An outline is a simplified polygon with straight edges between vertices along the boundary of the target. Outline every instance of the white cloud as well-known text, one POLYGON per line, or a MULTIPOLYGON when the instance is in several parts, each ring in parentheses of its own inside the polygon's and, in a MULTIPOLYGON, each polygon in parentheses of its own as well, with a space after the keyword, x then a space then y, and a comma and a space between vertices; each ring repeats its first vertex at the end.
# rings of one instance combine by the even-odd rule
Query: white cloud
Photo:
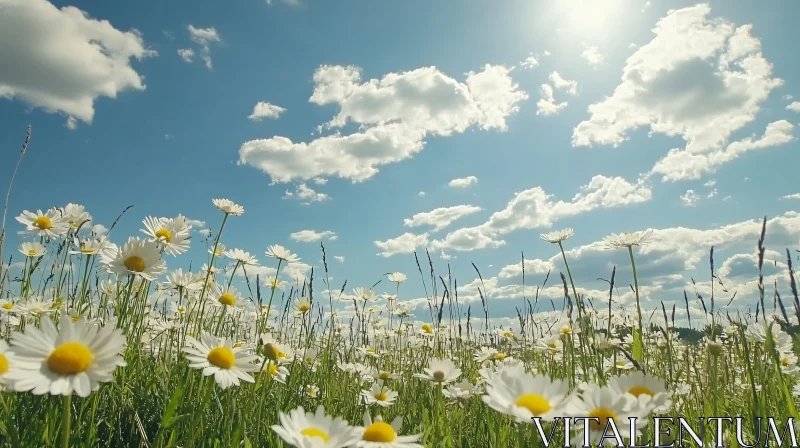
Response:
POLYGON ((99 97, 116 98, 119 93, 129 90, 144 90, 145 86, 141 77, 130 65, 132 59, 140 60, 158 54, 145 48, 140 32, 133 30, 124 32, 117 29, 108 21, 92 19, 84 12, 70 5, 59 9, 44 0, 0 1, 0 98, 21 100, 34 107, 72 117, 67 126, 79 119, 91 124, 95 111, 94 102, 99 97))
POLYGON ((561 90, 566 90, 572 95, 577 95, 577 82, 573 80, 567 80, 562 77, 557 71, 553 71, 549 77, 555 88, 561 90))
POLYGON ((236 272, 236 277, 245 277, 245 272, 248 277, 252 282, 257 275, 260 281, 266 279, 272 280, 275 276, 276 272, 276 267, 271 267, 256 265, 258 266, 246 265, 248 266, 242 265, 242 269, 238 269, 236 272))
MULTIPOLYGON (((191 24, 187 27, 192 41, 200 46, 200 56, 208 69, 212 69, 213 65, 210 52, 210 44, 221 42, 221 38, 214 27, 206 28, 196 28, 191 24)), ((182 59, 184 56, 182 53, 181 55, 182 59)))
POLYGON ((596 47, 592 46, 586 48, 581 55, 590 65, 594 67, 600 65, 603 61, 603 56, 596 47))
POLYGON ((510 68, 486 65, 481 72, 469 72, 463 84, 431 66, 403 73, 389 73, 382 78, 361 82, 361 69, 351 66, 320 66, 314 74, 315 87, 309 102, 319 105, 336 104, 340 110, 326 126, 337 130, 350 123, 359 124, 359 131, 346 135, 338 133, 298 143, 281 136, 244 142, 239 151, 239 165, 252 165, 270 175, 273 183, 283 183, 298 179, 335 176, 357 182, 363 181, 375 175, 381 166, 406 160, 423 149, 425 139, 430 136, 447 136, 464 132, 469 128, 507 130, 506 119, 518 111, 520 102, 528 98, 510 78, 510 68))
POLYGON ((523 69, 528 69, 528 70, 536 68, 539 64, 539 62, 536 56, 532 54, 531 54, 523 61, 520 64, 523 69))
POLYGON ((781 199, 796 199, 800 200, 800 193, 794 193, 796 194, 791 194, 783 196, 781 199))
POLYGON ((302 282, 306 275, 311 269, 311 266, 305 263, 301 262, 287 264, 282 270, 285 276, 294 281, 302 282))
POLYGON ((421 190, 418 194, 419 197, 423 197, 426 196, 426 192, 422 191, 421 190))
MULTIPOLYGON (((281 2, 290 6, 300 6, 303 4, 298 0, 280 0, 281 2)), ((267 5, 272 5, 274 1, 270 0, 266 0, 267 5)))
POLYGON ((454 188, 465 188, 475 184, 478 182, 478 178, 475 176, 468 176, 463 178, 456 178, 452 180, 448 184, 448 186, 454 188))
POLYGON ((435 231, 440 230, 448 226, 453 222, 460 218, 480 211, 480 207, 469 205, 461 205, 457 206, 438 208, 428 212, 418 213, 409 218, 404 219, 404 223, 406 227, 433 226, 435 231))
POLYGON ((319 193, 309 187, 304 183, 300 183, 294 192, 287 190, 286 191, 283 199, 296 199, 304 205, 308 205, 315 202, 322 202, 331 198, 325 193, 319 193))
MULTIPOLYGON (((525 274, 545 274, 553 269, 554 267, 552 262, 539 259, 533 259, 529 260, 525 260, 525 274)), ((514 264, 508 265, 502 268, 498 275, 499 278, 504 279, 514 278, 522 276, 523 269, 522 268, 522 262, 514 264)))
POLYGON ((334 256, 334 260, 335 258, 338 262, 343 263, 345 262, 345 257, 343 256, 334 256))
POLYGON ((549 227, 559 219, 579 215, 598 208, 613 208, 647 202, 653 197, 650 188, 644 183, 633 184, 620 177, 608 177, 600 175, 593 177, 589 184, 582 186, 577 194, 569 201, 561 201, 553 202, 551 197, 539 186, 517 193, 504 209, 492 214, 488 221, 478 226, 462 228, 451 232, 442 240, 434 240, 431 245, 435 249, 447 249, 467 251, 489 247, 500 247, 506 242, 497 238, 501 236, 517 230, 549 227))
POLYGON ((684 194, 680 196, 680 198, 684 206, 690 207, 694 207, 700 199, 700 195, 693 190, 689 189, 684 194))
POLYGON ((326 185, 328 181, 326 178, 321 178, 317 177, 312 179, 315 184, 318 185, 326 185))
POLYGON ((420 246, 426 246, 428 243, 428 234, 426 233, 418 235, 407 232, 396 238, 383 241, 374 241, 374 244, 382 251, 378 254, 384 257, 390 257, 397 254, 405 254, 414 252, 415 249, 420 246))
POLYGON ((97 236, 102 236, 107 234, 109 229, 107 228, 102 224, 96 224, 91 227, 91 233, 92 233, 97 236))
POLYGON ((643 5, 641 11, 643 12, 651 6, 651 1, 647 0, 643 5))
POLYGON ((446 254, 444 250, 441 250, 441 252, 439 256, 441 260, 447 261, 451 260, 452 256, 448 254, 446 254))
POLYGON ((800 112, 800 101, 795 101, 786 106, 786 110, 788 110, 796 112, 800 112))
POLYGON ((772 77, 772 66, 761 54, 759 41, 750 35, 751 25, 745 25, 737 28, 730 22, 720 19, 709 20, 710 7, 705 3, 691 7, 670 11, 654 28, 655 37, 629 57, 623 70, 622 81, 611 96, 598 103, 589 106, 590 119, 582 122, 574 129, 572 143, 576 146, 603 144, 618 145, 627 139, 628 133, 640 127, 649 126, 651 132, 674 136, 681 135, 687 142, 687 152, 694 154, 722 146, 731 134, 753 120, 759 109, 759 104, 783 81, 772 77))
POLYGON ((255 106, 251 115, 247 117, 252 121, 260 121, 264 119, 277 119, 286 109, 268 102, 263 101, 259 101, 255 106))
POLYGON ((318 232, 314 230, 302 230, 290 234, 290 238, 295 241, 300 242, 315 242, 324 239, 335 241, 338 237, 335 232, 331 231, 326 231, 318 232))
POLYGON ((712 198, 716 196, 718 192, 716 188, 714 188, 707 194, 706 198, 712 198))
POLYGON ((783 145, 794 140, 793 133, 794 126, 786 120, 780 120, 767 125, 764 135, 760 138, 750 137, 731 143, 725 149, 717 149, 701 153, 694 153, 690 151, 676 148, 669 151, 667 155, 656 163, 652 170, 653 174, 662 175, 662 181, 673 181, 693 179, 699 179, 703 174, 715 171, 718 166, 731 161, 749 151, 783 145))
POLYGON ((65 124, 65 127, 70 130, 74 130, 77 129, 77 121, 74 116, 69 116, 65 124))
POLYGON ((537 115, 549 116, 558 114, 565 108, 566 108, 568 104, 567 102, 555 103, 553 87, 548 84, 542 84, 540 88, 540 99, 537 103, 537 115))
POLYGON ((187 217, 187 224, 191 225, 194 229, 200 229, 204 228, 206 224, 205 221, 201 220, 193 219, 188 219, 187 217))
POLYGON ((195 54, 194 50, 190 48, 185 48, 187 49, 178 49, 177 52, 179 56, 180 56, 182 60, 188 63, 192 63, 193 62, 193 58, 195 54))

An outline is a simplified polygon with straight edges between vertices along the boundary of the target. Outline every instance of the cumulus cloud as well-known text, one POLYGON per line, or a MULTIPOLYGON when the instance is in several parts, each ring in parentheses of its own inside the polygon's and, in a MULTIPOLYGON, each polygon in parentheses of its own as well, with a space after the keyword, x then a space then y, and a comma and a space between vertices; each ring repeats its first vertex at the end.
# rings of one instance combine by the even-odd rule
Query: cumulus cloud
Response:
POLYGON ((700 199, 700 195, 693 190, 689 189, 684 194, 680 196, 680 198, 684 206, 690 207, 694 207, 700 199))
POLYGON ((721 165, 729 162, 752 150, 763 149, 783 145, 794 140, 793 132, 794 126, 786 120, 780 120, 767 125, 765 132, 761 138, 750 137, 731 143, 724 148, 712 150, 702 153, 694 153, 688 150, 680 149, 671 149, 667 155, 656 163, 652 170, 653 174, 661 175, 663 181, 675 181, 701 178, 704 174, 713 172, 721 165))
POLYGON ((259 101, 255 106, 251 115, 247 117, 252 121, 260 121, 264 119, 277 119, 286 109, 268 102, 263 101, 259 101))
POLYGON ((572 95, 577 95, 577 81, 564 79, 558 72, 554 71, 550 74, 549 78, 555 88, 561 90, 565 90, 572 95))
POLYGON ((318 232, 314 230, 302 230, 290 234, 290 238, 295 241, 300 242, 315 242, 324 239, 335 241, 338 237, 335 232, 331 231, 326 231, 318 232))
POLYGON ((94 103, 100 97, 116 98, 122 91, 146 89, 142 78, 130 64, 133 59, 139 60, 156 55, 155 51, 147 49, 138 30, 120 31, 107 21, 93 19, 78 8, 66 6, 59 9, 45 0, 0 1, 0 98, 19 99, 32 106, 68 116, 67 127, 71 129, 77 126, 76 119, 91 124, 95 112, 94 103))
POLYGON ((468 187, 477 183, 478 179, 476 176, 468 176, 463 178, 458 178, 451 180, 448 184, 449 187, 456 188, 464 188, 468 187))
POLYGON ((556 103, 554 96, 554 91, 552 86, 548 84, 542 84, 540 88, 540 99, 537 103, 537 115, 549 116, 558 114, 567 107, 568 103, 566 102, 556 103))
POLYGON ((800 193, 794 193, 796 194, 791 194, 783 196, 782 199, 800 199, 800 193))
POLYGON ((523 61, 520 64, 523 69, 528 69, 528 70, 536 68, 539 64, 539 60, 538 59, 535 55, 531 54, 523 61))
POLYGON ((413 253, 417 247, 426 246, 428 243, 428 234, 426 233, 418 235, 407 232, 397 238, 389 239, 385 241, 374 241, 374 243, 381 251, 378 255, 385 257, 390 257, 397 254, 404 254, 413 253))
POLYGON ((177 52, 181 59, 187 63, 191 63, 193 62, 193 58, 195 54, 194 50, 190 48, 186 49, 178 49, 177 52))
POLYGON ((795 101, 786 106, 786 110, 789 110, 795 112, 800 112, 800 103, 799 101, 795 101))
MULTIPOLYGON (((200 47, 199 54, 208 69, 213 69, 213 64, 211 56, 210 47, 213 44, 221 42, 221 39, 218 33, 214 27, 204 28, 197 28, 190 24, 188 28, 190 39, 200 47)), ((180 56, 187 62, 191 62, 191 57, 195 53, 190 48, 191 54, 188 61, 184 53, 179 50, 180 56)))
POLYGON ((345 257, 343 256, 334 256, 334 259, 341 263, 344 263, 345 259, 345 257))
POLYGON ((591 66, 595 67, 599 65, 603 62, 603 56, 596 47, 592 46, 586 48, 581 55, 591 66))
POLYGON ((426 192, 424 191, 420 191, 418 194, 419 197, 424 197, 426 196, 426 192))
POLYGON ((772 77, 772 66, 763 56, 760 50, 760 41, 750 35, 751 25, 736 26, 725 20, 707 18, 711 11, 709 4, 700 4, 695 6, 671 11, 657 23, 653 31, 656 36, 627 59, 621 81, 612 94, 600 102, 589 106, 590 119, 582 122, 573 130, 573 146, 588 146, 594 144, 618 145, 625 141, 631 131, 641 127, 650 127, 650 132, 673 136, 682 136, 687 143, 686 152, 694 154, 721 147, 732 133, 752 121, 759 110, 759 104, 783 81, 772 77))
POLYGON ((296 187, 295 191, 286 190, 284 197, 284 199, 295 199, 299 201, 304 205, 309 205, 315 202, 322 202, 331 198, 325 193, 320 193, 307 186, 305 183, 301 183, 296 187))
POLYGON ((645 183, 631 183, 620 177, 608 177, 600 175, 593 177, 589 184, 580 187, 579 192, 569 201, 560 200, 556 202, 540 187, 536 187, 516 193, 504 209, 496 212, 484 223, 478 226, 461 228, 449 233, 444 239, 432 241, 433 249, 449 249, 463 251, 468 251, 490 247, 499 247, 506 243, 498 237, 518 230, 550 227, 555 222, 561 219, 582 214, 598 208, 614 208, 646 202, 652 198, 652 192, 645 183))
POLYGON ((447 136, 464 132, 470 128, 504 131, 508 128, 505 120, 519 110, 519 103, 528 97, 510 77, 511 68, 487 65, 480 71, 468 73, 463 83, 431 66, 401 73, 390 73, 381 78, 362 82, 360 68, 352 66, 324 66, 318 67, 314 75, 315 87, 309 101, 317 105, 337 105, 339 111, 324 127, 336 130, 335 134, 318 137, 309 142, 293 142, 289 138, 278 136, 245 142, 239 149, 239 164, 253 166, 267 173, 274 183, 334 176, 357 182, 364 181, 375 175, 381 166, 410 158, 423 149, 425 139, 430 136, 447 136), (350 123, 358 125, 360 129, 344 136, 338 131, 350 123))
POLYGON ((433 226, 435 231, 441 230, 460 218, 481 211, 480 207, 469 205, 461 205, 457 206, 438 208, 428 212, 418 213, 409 218, 404 219, 404 223, 406 227, 433 226))

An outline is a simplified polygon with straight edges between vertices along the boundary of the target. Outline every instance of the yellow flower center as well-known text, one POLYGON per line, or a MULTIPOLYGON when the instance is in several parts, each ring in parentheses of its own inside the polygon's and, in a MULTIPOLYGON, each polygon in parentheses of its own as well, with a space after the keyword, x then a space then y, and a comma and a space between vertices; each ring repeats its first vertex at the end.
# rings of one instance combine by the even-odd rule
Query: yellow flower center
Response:
POLYGON ((50 218, 46 216, 41 216, 37 218, 32 222, 32 226, 39 228, 41 230, 47 230, 51 228, 52 228, 52 222, 50 218))
POLYGON ((652 390, 647 387, 638 385, 633 387, 628 390, 628 393, 637 397, 638 397, 643 394, 654 396, 654 394, 652 390))
POLYGON ((0 375, 2 375, 8 371, 8 361, 4 354, 0 353, 0 375))
POLYGON ((626 362, 622 361, 617 361, 616 364, 617 367, 624 367, 626 364, 626 362))
POLYGON ((217 367, 224 369, 231 369, 235 364, 235 356, 231 349, 224 346, 213 348, 208 354, 207 359, 211 364, 217 367))
POLYGON ((242 342, 238 342, 233 345, 234 348, 239 348, 243 346, 244 344, 242 342))
POLYGON ((437 371, 433 373, 433 376, 434 380, 438 382, 442 382, 443 381, 445 377, 445 373, 442 371, 437 371))
POLYGON ((75 323, 80 319, 80 316, 76 315, 74 316, 71 317, 71 318, 74 324, 75 323))
POLYGON ((265 353, 268 358, 275 360, 277 360, 279 356, 280 352, 279 348, 275 345, 271 343, 267 343, 265 347, 265 353))
POLYGON ((11 303, 4 303, 2 306, 3 309, 9 310, 13 309, 13 304, 11 303))
POLYGON ((784 367, 788 367, 790 363, 788 358, 783 358, 781 361, 781 365, 784 367))
POLYGON ((32 250, 28 250, 28 255, 31 256, 35 256, 37 254, 36 250, 30 249, 32 250))
POLYGON ((124 265, 129 271, 136 272, 143 272, 146 267, 144 261, 141 257, 133 255, 129 257, 124 260, 124 265))
POLYGON ((305 313, 309 311, 310 310, 310 306, 307 304, 301 304, 298 308, 298 309, 301 313, 305 313))
POLYGON ((155 235, 157 239, 162 240, 168 243, 170 243, 172 239, 172 236, 169 230, 165 229, 162 228, 155 232, 155 235))
POLYGON ((314 437, 318 437, 322 439, 325 443, 329 443, 329 436, 325 432, 320 429, 312 427, 304 429, 300 433, 309 438, 314 437))
POLYGON ((562 334, 567 335, 572 333, 571 328, 567 327, 563 327, 561 330, 562 334))
POLYGON ((521 396, 520 396, 516 402, 516 406, 525 408, 531 412, 535 416, 539 416, 547 412, 552 408, 550 402, 543 396, 536 394, 526 394, 521 396))
POLYGON ((592 420, 590 422, 590 427, 592 431, 603 431, 608 424, 608 420, 617 420, 617 415, 613 411, 607 408, 596 408, 590 412, 588 416, 590 418, 598 418, 600 422, 592 420))
POLYGON ((393 441, 397 435, 391 425, 381 421, 377 421, 366 427, 361 440, 372 442, 379 442, 388 443, 393 441))
POLYGON ((268 371, 271 376, 277 376, 278 372, 278 368, 277 365, 273 364, 269 364, 268 367, 268 371))
POLYGON ((503 334, 504 337, 510 339, 514 337, 514 334, 512 332, 508 331, 503 334))
POLYGON ((86 371, 93 361, 94 355, 88 347, 78 342, 67 342, 56 348, 50 355, 47 360, 47 365, 50 371, 63 375, 70 375, 86 371))
POLYGON ((388 398, 387 397, 386 393, 382 392, 380 392, 374 397, 378 400, 380 401, 384 401, 388 398))
POLYGON ((178 312, 183 313, 186 311, 186 308, 182 306, 180 307, 178 307, 178 312))
POLYGON ((81 248, 81 252, 84 254, 92 254, 96 252, 96 249, 89 247, 88 247, 85 246, 81 248))
POLYGON ((557 349, 557 344, 554 342, 550 342, 546 344, 548 345, 547 346, 552 349, 557 349))
POLYGON ((492 358, 495 360, 500 361, 504 361, 505 357, 505 354, 503 353, 497 353, 492 356, 492 358))
POLYGON ((391 375, 390 372, 382 371, 379 374, 379 378, 383 380, 387 380, 389 379, 391 375))
POLYGON ((235 298, 229 293, 224 293, 218 298, 218 302, 224 305, 229 306, 233 306, 235 303, 235 298))
POLYGON ((214 252, 216 257, 217 255, 218 257, 223 255, 223 251, 218 249, 214 252))
POLYGON ((422 330, 429 334, 431 334, 434 332, 429 324, 423 324, 421 327, 422 330))

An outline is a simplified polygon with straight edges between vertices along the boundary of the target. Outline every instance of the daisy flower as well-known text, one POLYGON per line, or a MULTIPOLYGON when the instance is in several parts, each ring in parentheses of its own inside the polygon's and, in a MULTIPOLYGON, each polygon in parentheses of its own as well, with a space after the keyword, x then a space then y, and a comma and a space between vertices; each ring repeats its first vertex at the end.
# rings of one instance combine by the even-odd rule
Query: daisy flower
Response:
POLYGON ((462 379, 462 381, 458 383, 449 386, 445 389, 442 392, 445 397, 451 399, 466 399, 474 395, 482 393, 482 388, 474 385, 466 379, 462 379))
POLYGON ((552 421, 555 416, 565 416, 564 412, 569 405, 568 382, 561 380, 554 380, 542 375, 533 375, 525 370, 523 363, 516 363, 501 367, 496 373, 486 376, 486 394, 482 398, 488 406, 497 411, 515 418, 519 423, 532 423, 532 417, 539 417, 543 421, 552 421))
POLYGON ((9 371, 13 365, 13 361, 9 359, 13 357, 8 349, 8 345, 4 339, 0 339, 0 391, 4 388, 5 384, 5 380, 4 378, 9 371))
POLYGON ((114 370, 119 366, 126 366, 121 354, 124 349, 126 340, 121 330, 108 326, 100 328, 94 325, 89 325, 81 319, 74 323, 69 315, 60 319, 58 331, 49 319, 41 319, 41 330, 31 326, 26 327, 24 333, 13 333, 11 340, 11 350, 14 368, 4 376, 4 380, 17 392, 31 391, 35 395, 48 394, 57 395, 71 395, 73 392, 82 397, 88 397, 91 392, 99 389, 100 383, 112 381, 114 370))
POLYGON ((393 273, 387 274, 387 277, 390 282, 398 283, 398 284, 406 281, 408 277, 404 274, 399 272, 395 272, 393 273))
POLYGON ((247 265, 257 265, 258 261, 257 258, 246 252, 242 250, 234 248, 235 249, 228 250, 223 253, 226 257, 237 261, 242 264, 247 265))
POLYGON ((287 249, 282 246, 278 245, 273 245, 268 247, 266 254, 269 257, 284 261, 288 263, 294 263, 300 261, 300 259, 297 255, 293 254, 287 249))
POLYGON ((364 399, 365 404, 369 406, 376 404, 383 407, 387 407, 393 405, 398 395, 397 392, 376 383, 368 390, 362 390, 361 394, 364 399))
POLYGON ((84 255, 88 256, 97 254, 108 244, 94 238, 90 238, 80 242, 78 246, 74 249, 70 251, 70 254, 75 255, 84 255))
POLYGON ((319 406, 315 413, 306 412, 301 406, 286 414, 279 412, 280 425, 271 426, 272 430, 288 444, 297 447, 334 448, 346 447, 354 437, 354 429, 347 422, 340 418, 334 418, 325 414, 323 406, 319 406), (316 443, 308 443, 312 441, 316 443))
MULTIPOLYGON (((281 383, 285 384, 288 377, 290 373, 288 369, 284 366, 280 365, 272 360, 268 360, 263 366, 262 372, 268 373, 272 379, 281 383)), ((258 371, 258 365, 257 368, 258 371)))
POLYGON ((653 230, 648 230, 643 232, 626 232, 618 234, 613 234, 605 238, 603 242, 608 248, 628 248, 634 246, 644 246, 652 240, 653 234, 653 230))
POLYGON ((220 285, 214 285, 214 292, 211 294, 210 299, 217 307, 227 307, 233 309, 238 310, 242 301, 240 292, 233 286, 227 287, 224 291, 220 285))
POLYGON ((214 375, 214 379, 221 389, 226 389, 240 384, 240 380, 253 383, 255 379, 247 372, 254 372, 259 370, 259 366, 251 363, 259 357, 249 354, 241 348, 234 348, 232 341, 224 338, 218 338, 205 331, 201 333, 200 341, 188 335, 185 340, 189 344, 183 348, 190 363, 189 367, 202 370, 204 376, 214 375))
POLYGON ((196 291, 202 288, 202 282, 191 272, 184 273, 181 268, 178 269, 167 274, 166 279, 166 284, 177 289, 178 288, 182 288, 186 290, 196 291))
POLYGON ((540 237, 543 240, 553 244, 557 244, 565 240, 574 235, 574 232, 572 228, 566 228, 566 229, 550 232, 545 234, 541 234, 540 237))
POLYGON ((366 301, 366 302, 374 300, 375 294, 373 290, 366 288, 359 287, 353 289, 353 294, 356 299, 366 301))
POLYGON ((77 229, 86 222, 91 221, 91 216, 85 211, 85 207, 82 205, 69 203, 62 210, 63 215, 63 220, 67 223, 74 229, 77 229))
POLYGON ((61 212, 56 209, 51 209, 44 213, 40 210, 34 213, 24 210, 20 216, 16 217, 17 221, 26 226, 26 233, 35 237, 45 237, 54 238, 66 233, 70 229, 68 222, 64 221, 61 212))
POLYGON ((14 311, 16 311, 15 306, 13 302, 7 299, 0 299, 0 312, 7 313, 14 311))
POLYGON ((244 213, 244 209, 242 206, 238 205, 227 199, 213 199, 212 202, 215 207, 227 215, 239 216, 244 213))
POLYGON ((212 247, 208 249, 208 253, 214 255, 216 258, 221 257, 224 255, 226 247, 223 243, 218 243, 216 247, 216 250, 212 247))
POLYGON ((374 422, 370 417, 369 413, 364 413, 364 427, 354 428, 355 436, 349 441, 347 445, 357 448, 424 448, 422 444, 416 443, 421 437, 421 434, 406 436, 400 436, 399 433, 402 428, 402 417, 398 416, 392 421, 391 425, 384 422, 381 416, 376 416, 374 422))
POLYGON ((281 289, 286 286, 286 282, 273 277, 274 278, 265 280, 265 286, 276 289, 281 289))
POLYGON ((110 272, 119 275, 124 275, 128 274, 138 276, 146 280, 154 280, 166 271, 166 262, 161 259, 160 251, 158 247, 155 243, 133 237, 130 237, 126 243, 106 265, 106 269, 110 272))
POLYGON ((43 316, 58 311, 53 301, 44 301, 38 297, 32 297, 22 304, 17 303, 17 306, 23 313, 37 317, 43 316))
POLYGON ((19 246, 19 250, 24 256, 34 258, 38 258, 43 256, 46 252, 46 248, 41 244, 37 242, 24 242, 19 246))
POLYGON ((142 221, 145 227, 141 231, 148 236, 150 241, 158 243, 164 250, 164 252, 170 255, 178 255, 184 253, 189 250, 189 246, 190 236, 185 224, 168 218, 161 218, 147 217, 142 221))
POLYGON ((666 389, 666 382, 659 378, 642 373, 637 371, 626 375, 612 377, 609 381, 608 386, 620 393, 626 393, 634 397, 639 401, 639 405, 648 413, 651 411, 666 412, 672 407, 672 393, 666 389))
POLYGON ((630 438, 631 428, 630 417, 637 417, 636 436, 641 435, 641 429, 647 425, 645 418, 648 412, 639 406, 637 400, 627 393, 622 393, 609 387, 603 387, 595 385, 588 385, 580 396, 572 402, 572 415, 597 419, 588 421, 588 425, 577 425, 577 434, 570 442, 575 446, 584 446, 585 433, 588 428, 588 441, 593 446, 600 443, 604 431, 611 419, 618 430, 620 436, 624 439, 630 438))
POLYGON ((446 384, 456 380, 461 374, 461 370, 455 366, 452 360, 446 359, 432 358, 429 363, 428 368, 424 368, 424 373, 414 375, 415 377, 435 383, 446 384))
POLYGON ((311 303, 307 297, 299 297, 295 302, 293 306, 296 314, 300 316, 304 315, 310 311, 312 306, 311 303))
POLYGON ((435 332, 430 324, 425 323, 420 326, 420 328, 418 331, 419 334, 428 337, 433 337, 435 334, 435 332))

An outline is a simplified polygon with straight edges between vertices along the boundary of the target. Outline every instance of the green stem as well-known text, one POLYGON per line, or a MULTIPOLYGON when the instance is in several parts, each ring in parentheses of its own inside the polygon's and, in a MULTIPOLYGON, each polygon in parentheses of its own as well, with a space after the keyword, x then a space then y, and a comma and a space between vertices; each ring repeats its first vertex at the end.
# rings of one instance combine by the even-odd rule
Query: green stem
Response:
POLYGON ((71 426, 71 404, 72 394, 63 396, 63 410, 62 417, 63 421, 62 425, 61 444, 61 448, 69 448, 69 442, 71 426))
POLYGON ((633 246, 628 246, 634 281, 638 326, 638 333, 634 338, 634 356, 638 362, 642 360, 643 342, 642 340, 643 336, 643 332, 642 313, 641 309, 637 274, 632 247, 633 246))

